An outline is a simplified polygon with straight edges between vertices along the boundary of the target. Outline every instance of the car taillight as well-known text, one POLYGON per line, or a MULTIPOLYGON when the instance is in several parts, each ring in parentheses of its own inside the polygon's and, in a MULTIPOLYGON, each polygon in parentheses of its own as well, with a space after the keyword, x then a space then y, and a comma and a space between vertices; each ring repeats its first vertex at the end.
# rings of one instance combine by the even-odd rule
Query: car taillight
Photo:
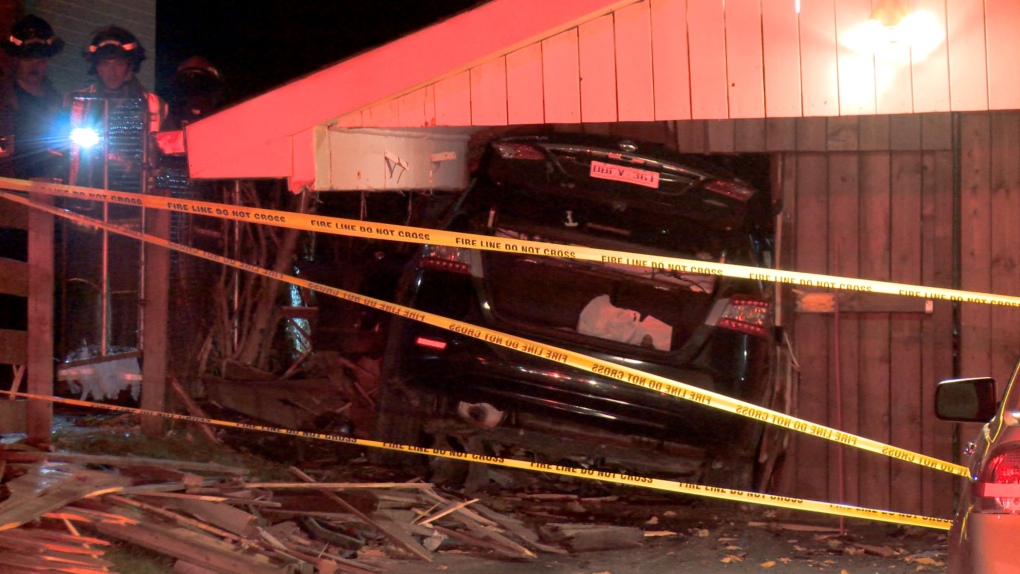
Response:
POLYGON ((738 295, 730 298, 716 324, 719 327, 759 337, 767 337, 769 332, 770 310, 770 303, 747 296, 738 295))
POLYGON ((999 454, 989 459, 981 473, 980 481, 974 484, 974 494, 991 502, 993 499, 996 506, 993 510, 1001 510, 1007 512, 1015 512, 1020 510, 1020 449, 1013 449, 999 454))
POLYGON ((751 198, 757 191, 753 188, 732 182, 717 180, 713 180, 704 184, 704 189, 734 199, 744 202, 751 198))
POLYGON ((446 341, 436 339, 432 339, 420 336, 416 338, 416 344, 422 347, 429 348, 437 350, 444 350, 447 345, 446 341))
POLYGON ((425 244, 422 248, 422 254, 416 263, 419 268, 426 268, 437 269, 466 274, 470 273, 470 255, 468 251, 463 249, 453 247, 425 244))

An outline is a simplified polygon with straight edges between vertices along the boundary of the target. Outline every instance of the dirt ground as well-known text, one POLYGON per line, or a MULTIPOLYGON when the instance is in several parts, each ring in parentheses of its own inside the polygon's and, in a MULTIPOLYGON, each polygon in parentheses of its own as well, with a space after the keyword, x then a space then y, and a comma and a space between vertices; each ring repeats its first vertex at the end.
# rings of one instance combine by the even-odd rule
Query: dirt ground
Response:
MULTIPOLYGON (((522 476, 503 476, 475 498, 490 509, 517 519, 563 553, 540 552, 535 559, 526 561, 502 559, 476 546, 462 545, 451 539, 443 542, 428 563, 388 546, 364 548, 355 560, 382 573, 403 574, 439 572, 502 574, 606 574, 696 572, 712 573, 771 572, 797 574, 828 572, 851 574, 901 572, 945 572, 946 540, 942 531, 847 519, 841 534, 837 517, 663 493, 565 477, 547 477, 517 470, 522 476), (546 539, 550 524, 591 525, 608 529, 623 527, 638 537, 635 543, 623 548, 611 548, 624 542, 610 537, 590 551, 570 551, 570 545, 546 539)), ((270 473, 276 464, 332 469, 339 480, 368 482, 411 478, 394 469, 370 465, 358 449, 337 450, 338 446, 296 442, 295 438, 261 434, 240 434, 224 436, 230 452, 196 452, 194 439, 180 429, 171 432, 166 440, 143 439, 131 418, 113 417, 85 426, 59 415, 55 423, 55 447, 60 450, 117 455, 132 453, 139 456, 195 458, 237 464, 241 459, 247 467, 270 473)), ((174 571, 156 564, 150 568, 117 571, 162 574, 174 571)))

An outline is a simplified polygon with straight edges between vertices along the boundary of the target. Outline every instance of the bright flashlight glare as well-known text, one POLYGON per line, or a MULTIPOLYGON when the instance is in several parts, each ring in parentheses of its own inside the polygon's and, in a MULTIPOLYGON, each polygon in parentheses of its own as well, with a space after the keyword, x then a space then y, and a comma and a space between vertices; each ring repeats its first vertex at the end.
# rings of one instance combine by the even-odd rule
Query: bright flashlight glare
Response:
POLYGON ((88 128, 74 128, 70 134, 70 138, 73 143, 83 148, 89 148, 95 145, 99 142, 99 135, 95 130, 88 128))

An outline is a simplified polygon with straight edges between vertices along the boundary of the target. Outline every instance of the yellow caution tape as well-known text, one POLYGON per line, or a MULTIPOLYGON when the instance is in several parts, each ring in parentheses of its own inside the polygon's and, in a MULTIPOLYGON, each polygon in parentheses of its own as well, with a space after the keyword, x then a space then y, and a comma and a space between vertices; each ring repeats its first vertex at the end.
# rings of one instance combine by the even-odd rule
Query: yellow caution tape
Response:
POLYGON ((961 476, 970 476, 966 467, 810 422, 721 394, 615 363, 590 357, 586 355, 493 330, 365 296, 265 269, 132 230, 53 207, 40 205, 8 192, 0 191, 0 196, 63 217, 216 262, 384 311, 402 317, 445 329, 514 350, 568 365, 667 395, 830 441, 961 476))
POLYGON ((57 397, 0 390, 0 394, 21 398, 158 417, 240 429, 355 445, 492 465, 551 474, 561 475, 697 496, 826 514, 944 530, 949 530, 952 520, 896 512, 732 489, 715 487, 613 472, 583 469, 566 466, 407 445, 336 435, 303 431, 228 421, 57 397))
POLYGON ((791 284, 803 287, 823 288, 898 295, 911 297, 1012 307, 1020 307, 1020 297, 827 275, 608 250, 580 246, 556 244, 502 237, 496 237, 339 218, 230 205, 217 203, 102 190, 92 188, 5 178, 0 178, 0 188, 85 200, 100 201, 194 214, 238 221, 261 223, 287 228, 364 238, 446 246, 621 264, 686 273, 716 275, 760 281, 791 284))

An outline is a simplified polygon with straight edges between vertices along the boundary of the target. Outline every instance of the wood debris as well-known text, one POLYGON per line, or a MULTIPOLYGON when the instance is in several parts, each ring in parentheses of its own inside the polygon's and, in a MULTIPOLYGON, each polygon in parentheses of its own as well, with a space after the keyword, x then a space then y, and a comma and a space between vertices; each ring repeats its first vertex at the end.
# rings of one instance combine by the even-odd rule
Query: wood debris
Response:
MULTIPOLYGON (((520 521, 486 507, 478 500, 440 492, 431 484, 416 482, 338 483, 321 481, 297 468, 290 468, 296 482, 263 482, 250 480, 245 470, 220 465, 145 458, 0 450, 6 499, 0 500, 0 571, 49 572, 116 572, 114 564, 103 556, 112 543, 136 545, 175 559, 175 572, 196 573, 292 574, 341 573, 374 574, 381 571, 374 556, 430 561, 436 551, 474 552, 516 560, 532 560, 541 552, 567 553, 520 521)), ((639 546, 645 534, 638 528, 555 524, 556 538, 572 549, 639 546)))

